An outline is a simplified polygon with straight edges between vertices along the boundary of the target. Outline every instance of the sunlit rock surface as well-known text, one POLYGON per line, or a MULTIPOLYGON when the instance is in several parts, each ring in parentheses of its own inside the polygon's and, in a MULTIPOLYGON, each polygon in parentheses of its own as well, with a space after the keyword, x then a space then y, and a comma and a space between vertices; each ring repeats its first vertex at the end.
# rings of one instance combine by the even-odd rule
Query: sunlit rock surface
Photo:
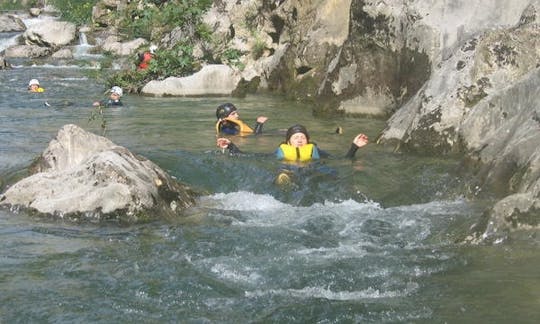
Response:
POLYGON ((157 80, 151 81, 142 88, 141 92, 148 95, 165 96, 163 95, 182 96, 213 95, 230 95, 236 88, 237 84, 241 77, 232 69, 226 65, 214 64, 216 65, 208 65, 204 67, 198 72, 190 76, 184 77, 170 77, 161 81, 157 80))
POLYGON ((94 221, 111 220, 126 223, 142 222, 156 219, 178 217, 182 215, 182 210, 194 204, 195 193, 186 186, 177 182, 152 162, 143 157, 135 155, 125 148, 117 145, 106 138, 92 134, 75 125, 70 124, 64 126, 31 168, 32 175, 10 186, 0 198, 0 205, 17 209, 22 208, 39 214, 78 220, 94 221))

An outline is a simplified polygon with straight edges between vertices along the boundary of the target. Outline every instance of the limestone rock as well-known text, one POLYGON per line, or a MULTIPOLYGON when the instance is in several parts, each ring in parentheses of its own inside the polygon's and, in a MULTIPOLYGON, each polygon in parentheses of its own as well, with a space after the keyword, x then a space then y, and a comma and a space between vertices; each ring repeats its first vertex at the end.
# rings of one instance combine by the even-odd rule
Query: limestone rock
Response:
POLYGON ((37 45, 13 45, 15 46, 8 47, 5 51, 5 57, 12 57, 10 58, 19 57, 33 58, 44 57, 51 55, 51 49, 47 47, 41 47, 37 45))
POLYGON ((41 24, 28 28, 23 35, 26 45, 36 45, 44 47, 58 48, 72 43, 76 38, 76 27, 73 23, 61 21, 46 21, 41 24))
POLYGON ((29 210, 41 215, 48 215, 80 221, 94 221, 111 220, 129 223, 141 222, 163 218, 181 217, 183 208, 192 206, 196 195, 190 188, 177 182, 156 165, 143 157, 135 155, 125 148, 115 144, 106 138, 87 132, 75 125, 69 124, 61 128, 56 137, 31 168, 32 175, 10 186, 0 198, 0 206, 29 210))
POLYGON ((190 76, 178 78, 176 77, 170 77, 162 81, 151 81, 144 86, 141 91, 144 94, 159 96, 169 95, 172 96, 186 96, 209 95, 229 95, 235 90, 237 85, 241 78, 240 74, 236 73, 233 69, 225 65, 208 65, 203 67, 200 71, 190 76))
POLYGON ((21 32, 27 29, 23 21, 17 16, 9 14, 5 15, 0 15, 0 32, 21 32))

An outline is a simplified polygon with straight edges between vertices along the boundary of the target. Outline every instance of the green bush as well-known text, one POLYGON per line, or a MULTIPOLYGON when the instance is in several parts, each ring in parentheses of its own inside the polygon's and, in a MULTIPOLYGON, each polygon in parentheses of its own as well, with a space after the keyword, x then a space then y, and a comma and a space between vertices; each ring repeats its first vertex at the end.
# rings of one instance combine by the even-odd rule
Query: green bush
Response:
POLYGON ((90 24, 92 16, 92 7, 96 4, 98 0, 50 0, 50 4, 51 4, 57 9, 61 12, 61 19, 63 20, 72 22, 78 25, 90 24))
POLYGON ((0 11, 19 10, 28 9, 34 7, 39 7, 40 1, 38 0, 25 1, 15 0, 0 0, 0 11))
MULTIPOLYGON (((176 27, 189 25, 196 26, 197 31, 205 31, 198 27, 201 23, 202 14, 211 6, 212 0, 185 0, 155 1, 143 0, 141 6, 134 2, 128 5, 125 11, 118 17, 121 29, 132 38, 141 37, 151 40, 157 40, 161 39, 163 35, 171 31, 176 27)), ((199 37, 203 35, 196 35, 199 37)))

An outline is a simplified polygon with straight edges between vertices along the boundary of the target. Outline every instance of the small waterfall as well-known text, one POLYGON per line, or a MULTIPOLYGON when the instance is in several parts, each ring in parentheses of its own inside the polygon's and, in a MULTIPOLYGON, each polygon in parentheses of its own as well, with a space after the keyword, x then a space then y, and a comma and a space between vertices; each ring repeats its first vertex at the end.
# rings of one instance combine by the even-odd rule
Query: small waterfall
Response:
POLYGON ((17 44, 17 38, 19 37, 20 33, 0 33, 0 52, 4 51, 5 49, 9 47, 17 44))
POLYGON ((83 58, 96 57, 100 57, 100 55, 93 54, 89 53, 90 49, 94 47, 88 43, 87 37, 85 33, 81 31, 79 34, 79 45, 74 46, 73 54, 75 58, 83 58))
POLYGON ((80 32, 79 37, 79 45, 84 46, 88 46, 87 37, 85 33, 84 32, 80 32))

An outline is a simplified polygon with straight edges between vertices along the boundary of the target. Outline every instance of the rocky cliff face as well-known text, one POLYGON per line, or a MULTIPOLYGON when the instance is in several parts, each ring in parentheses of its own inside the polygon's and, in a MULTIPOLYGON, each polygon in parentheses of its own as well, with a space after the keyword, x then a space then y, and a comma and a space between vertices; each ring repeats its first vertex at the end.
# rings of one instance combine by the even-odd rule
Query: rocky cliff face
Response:
MULTIPOLYGON (((265 57, 247 65, 247 70, 263 62, 268 62, 258 75, 262 77, 261 86, 303 100, 313 100, 318 110, 383 116, 393 114, 377 142, 422 154, 464 154, 467 164, 478 175, 474 183, 479 189, 494 192, 502 199, 477 226, 473 240, 496 236, 514 228, 537 226, 540 220, 538 209, 540 203, 538 158, 540 151, 538 96, 538 65, 540 61, 538 13, 540 2, 535 0, 500 1, 484 0, 471 2, 418 0, 414 1, 328 0, 292 1, 265 1, 256 9, 260 15, 252 28, 271 36, 272 40, 268 47, 274 49, 265 57)), ((223 0, 219 14, 228 17, 229 29, 241 28, 239 8, 246 4, 223 0)))

